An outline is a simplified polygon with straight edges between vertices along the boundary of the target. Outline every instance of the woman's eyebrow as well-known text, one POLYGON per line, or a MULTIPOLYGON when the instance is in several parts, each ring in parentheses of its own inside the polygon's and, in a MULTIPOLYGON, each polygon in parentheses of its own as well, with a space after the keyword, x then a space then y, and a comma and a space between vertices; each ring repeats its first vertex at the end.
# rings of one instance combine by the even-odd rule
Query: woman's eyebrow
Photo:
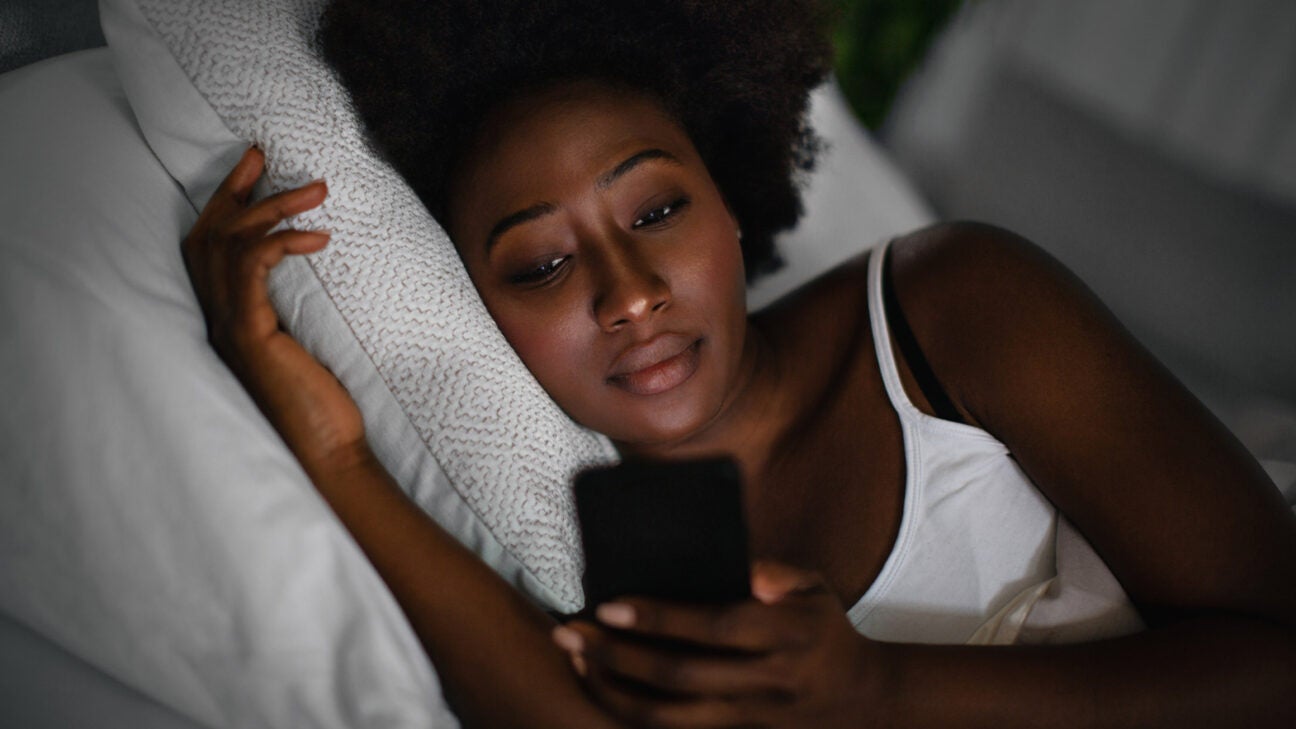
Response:
POLYGON ((682 164, 675 156, 664 150, 656 148, 650 148, 636 153, 620 163, 616 167, 600 176, 596 182, 596 189, 605 190, 613 184, 621 177, 645 161, 654 160, 663 160, 675 165, 682 164))
POLYGON ((539 203, 505 216, 494 225, 488 235, 486 242, 486 250, 488 254, 496 243, 499 237, 513 227, 557 211, 557 207, 551 203, 539 203))
MULTIPOLYGON (((650 148, 635 153, 598 178, 596 182, 596 189, 605 190, 626 174, 641 164, 651 160, 659 160, 675 165, 683 164, 673 154, 658 148, 650 148)), ((486 250, 488 254, 503 234, 514 227, 554 212, 558 209, 553 203, 539 203, 508 215, 499 220, 491 229, 486 240, 486 250)))

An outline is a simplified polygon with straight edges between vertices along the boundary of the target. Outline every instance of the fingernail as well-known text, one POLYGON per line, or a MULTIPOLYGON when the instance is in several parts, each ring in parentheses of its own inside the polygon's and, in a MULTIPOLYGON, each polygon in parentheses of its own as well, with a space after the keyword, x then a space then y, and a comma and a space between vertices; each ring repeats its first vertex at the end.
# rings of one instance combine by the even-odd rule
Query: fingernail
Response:
POLYGON ((576 631, 564 626, 558 626, 552 632, 552 637, 555 643, 561 648, 569 653, 576 654, 583 650, 584 646, 584 642, 582 636, 576 631))
POLYGON ((578 653, 571 653, 571 662, 574 670, 579 676, 584 677, 587 675, 588 671, 587 663, 582 654, 578 653))
POLYGON ((633 626, 635 619, 635 612, 632 606, 624 603, 608 603, 597 606, 596 615, 599 620, 605 624, 613 627, 626 628, 633 626))

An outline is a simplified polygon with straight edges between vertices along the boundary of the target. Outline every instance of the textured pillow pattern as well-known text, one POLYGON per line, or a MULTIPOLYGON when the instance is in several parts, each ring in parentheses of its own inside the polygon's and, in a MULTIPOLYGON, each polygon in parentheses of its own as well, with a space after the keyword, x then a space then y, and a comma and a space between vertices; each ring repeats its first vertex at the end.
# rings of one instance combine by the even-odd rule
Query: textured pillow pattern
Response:
POLYGON ((607 440, 575 425, 548 397, 503 338, 478 297, 449 240, 404 182, 368 149, 342 89, 312 49, 322 0, 105 0, 105 25, 129 93, 142 83, 132 73, 151 73, 159 58, 142 65, 149 32, 156 34, 193 88, 162 95, 130 94, 148 141, 200 208, 241 150, 240 144, 176 145, 173 138, 186 135, 187 111, 174 108, 179 100, 210 107, 191 110, 197 118, 218 118, 235 139, 258 144, 267 154, 266 193, 326 177, 331 193, 323 208, 298 217, 294 227, 331 229, 331 246, 308 259, 289 259, 273 281, 275 303, 288 328, 337 373, 363 409, 378 453, 413 498, 512 581, 551 607, 568 611, 580 606, 581 555, 568 483, 575 470, 616 457, 607 440))

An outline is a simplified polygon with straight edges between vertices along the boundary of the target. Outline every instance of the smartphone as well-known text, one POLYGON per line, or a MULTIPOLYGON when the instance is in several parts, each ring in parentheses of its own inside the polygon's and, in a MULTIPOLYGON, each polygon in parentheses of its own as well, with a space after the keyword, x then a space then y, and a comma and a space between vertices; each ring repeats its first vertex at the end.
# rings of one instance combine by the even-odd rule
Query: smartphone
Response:
POLYGON ((731 459, 719 458, 693 461, 629 461, 615 466, 591 469, 577 475, 574 487, 586 564, 583 580, 587 610, 620 596, 645 596, 683 602, 716 603, 739 601, 751 596, 747 531, 742 507, 740 471, 731 459))

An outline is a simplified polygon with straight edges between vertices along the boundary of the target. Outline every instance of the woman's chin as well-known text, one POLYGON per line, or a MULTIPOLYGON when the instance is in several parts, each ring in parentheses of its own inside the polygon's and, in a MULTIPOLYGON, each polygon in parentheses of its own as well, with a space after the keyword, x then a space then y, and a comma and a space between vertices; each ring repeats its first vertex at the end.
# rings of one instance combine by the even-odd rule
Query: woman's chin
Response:
POLYGON ((655 408, 648 412, 630 412, 624 411, 614 426, 602 431, 612 439, 623 454, 665 455, 675 448, 697 442, 716 419, 720 407, 699 407, 695 401, 680 406, 655 408))

